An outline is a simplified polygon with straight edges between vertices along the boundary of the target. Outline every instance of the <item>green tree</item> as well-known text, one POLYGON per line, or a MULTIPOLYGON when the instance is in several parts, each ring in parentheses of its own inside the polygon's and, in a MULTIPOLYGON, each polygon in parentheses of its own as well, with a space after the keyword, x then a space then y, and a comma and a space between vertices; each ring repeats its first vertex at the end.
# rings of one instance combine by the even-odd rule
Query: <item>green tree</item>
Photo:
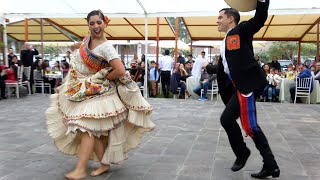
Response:
MULTIPOLYGON (((178 20, 179 27, 178 31, 179 35, 178 33, 178 38, 182 41, 186 43, 190 43, 190 41, 191 41, 189 37, 190 37, 188 33, 187 29, 183 22, 181 17, 179 17, 178 20)), ((169 22, 175 31, 175 29, 176 21, 174 17, 169 17, 167 18, 169 22)))
MULTIPOLYGON (((271 62, 272 58, 272 57, 276 56, 280 59, 288 59, 293 60, 295 64, 296 63, 298 54, 298 42, 288 42, 281 41, 277 42, 273 42, 269 49, 266 51, 260 52, 259 55, 262 62, 266 63, 271 62)), ((313 57, 316 53, 316 45, 313 43, 301 43, 301 57, 313 57)))
MULTIPOLYGON (((45 58, 49 60, 50 61, 55 59, 55 58, 59 56, 60 51, 59 47, 55 46, 45 46, 44 49, 45 58)), ((39 51, 41 52, 41 46, 39 51)))

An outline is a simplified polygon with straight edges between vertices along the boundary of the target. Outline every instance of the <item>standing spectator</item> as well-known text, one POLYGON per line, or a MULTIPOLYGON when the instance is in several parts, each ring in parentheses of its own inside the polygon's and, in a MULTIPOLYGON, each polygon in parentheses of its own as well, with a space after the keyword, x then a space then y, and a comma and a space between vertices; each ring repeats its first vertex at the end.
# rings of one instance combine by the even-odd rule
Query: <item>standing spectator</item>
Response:
POLYGON ((276 56, 274 56, 271 63, 270 62, 270 67, 275 69, 281 72, 281 67, 279 62, 278 61, 278 57, 276 56))
POLYGON ((144 61, 140 61, 142 62, 138 63, 138 68, 137 72, 139 72, 137 78, 137 82, 136 80, 138 87, 144 86, 144 82, 145 70, 145 63, 144 61))
POLYGON ((169 96, 170 86, 170 80, 171 72, 173 68, 174 64, 174 60, 169 55, 169 49, 165 50, 165 56, 161 57, 159 61, 159 65, 161 72, 161 80, 162 90, 165 97, 166 98, 170 97, 169 96))
POLYGON ((177 59, 180 64, 185 64, 185 60, 186 61, 184 57, 183 58, 182 53, 183 52, 179 51, 179 55, 177 59))
POLYGON ((70 51, 66 51, 66 56, 62 57, 65 58, 63 60, 70 63, 71 59, 71 52, 70 51))
POLYGON ((150 97, 155 97, 156 95, 156 84, 159 79, 159 72, 156 66, 156 62, 154 61, 149 62, 151 63, 150 69, 149 82, 148 80, 149 84, 149 87, 150 97))
POLYGON ((134 58, 132 59, 130 64, 134 63, 138 64, 140 61, 138 58, 138 56, 136 52, 134 55, 134 58))
POLYGON ((33 78, 33 73, 32 73, 34 69, 32 66, 33 65, 33 61, 34 55, 38 55, 39 53, 36 48, 35 50, 32 45, 27 42, 25 42, 24 45, 25 49, 21 51, 20 56, 21 56, 21 60, 25 68, 26 67, 31 67, 30 76, 31 93, 32 95, 33 93, 33 83, 34 85, 33 78))
POLYGON ((192 76, 194 76, 194 78, 200 78, 202 69, 206 67, 208 65, 208 61, 205 57, 206 52, 205 54, 204 50, 202 53, 201 51, 201 57, 200 57, 196 59, 192 69, 192 76))
POLYGON ((9 48, 8 51, 8 57, 9 65, 11 61, 14 56, 16 56, 14 53, 13 48, 9 48))
POLYGON ((260 56, 259 55, 255 55, 255 59, 258 63, 261 67, 262 65, 260 60, 260 56))
POLYGON ((143 53, 141 56, 141 62, 144 61, 145 61, 145 55, 143 53))
POLYGON ((192 67, 191 62, 187 61, 185 64, 185 69, 188 74, 187 77, 193 76, 192 75, 192 67))
POLYGON ((315 65, 316 69, 314 73, 315 77, 314 75, 314 79, 320 81, 320 62, 317 62, 315 65))

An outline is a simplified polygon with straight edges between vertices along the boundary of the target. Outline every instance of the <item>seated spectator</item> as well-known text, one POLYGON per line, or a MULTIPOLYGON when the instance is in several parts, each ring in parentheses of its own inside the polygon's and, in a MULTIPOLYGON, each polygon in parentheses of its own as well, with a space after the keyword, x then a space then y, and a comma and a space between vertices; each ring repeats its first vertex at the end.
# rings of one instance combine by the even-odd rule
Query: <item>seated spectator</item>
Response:
POLYGON ((268 85, 264 88, 264 90, 262 94, 262 96, 264 99, 267 98, 267 101, 271 102, 275 102, 275 99, 278 94, 279 96, 280 89, 281 77, 278 75, 279 71, 271 67, 270 72, 267 76, 266 79, 268 81, 268 85))
POLYGON ((210 68, 209 64, 203 71, 200 78, 200 85, 199 85, 193 89, 193 92, 199 95, 200 96, 199 100, 202 101, 206 101, 208 100, 207 96, 207 92, 209 87, 212 87, 212 82, 217 78, 216 71, 214 74, 214 69, 210 68), (205 90, 204 91, 201 97, 201 89, 205 90))
POLYGON ((264 71, 266 76, 270 73, 270 65, 268 64, 264 64, 262 67, 264 71))
POLYGON ((145 62, 143 61, 139 63, 138 62, 138 66, 137 71, 135 76, 135 80, 137 83, 138 87, 144 86, 144 82, 145 70, 145 62))
POLYGON ((170 84, 171 92, 175 94, 176 94, 178 87, 180 87, 180 90, 179 99, 185 99, 185 95, 186 93, 188 97, 191 97, 191 95, 186 88, 186 79, 188 74, 187 73, 185 69, 183 64, 177 63, 176 65, 173 73, 170 80, 170 84))
POLYGON ((3 99, 7 99, 5 95, 5 88, 6 88, 5 84, 5 80, 7 75, 6 74, 5 68, 4 66, 0 66, 0 87, 1 95, 0 100, 3 99))
MULTIPOLYGON (((297 66, 298 70, 301 73, 296 77, 301 78, 308 78, 312 77, 310 70, 304 65, 302 64, 297 66)), ((294 102, 295 96, 296 86, 294 86, 290 88, 290 91, 292 102, 294 102)), ((296 100, 297 103, 302 103, 301 99, 298 97, 296 100)), ((309 92, 312 92, 313 88, 313 83, 311 83, 311 91, 309 92)))
POLYGON ((69 65, 65 60, 63 63, 62 61, 61 70, 62 68, 63 77, 65 78, 69 71, 69 65))
POLYGON ((5 70, 7 75, 7 78, 5 80, 6 83, 13 83, 17 82, 17 77, 14 69, 14 65, 11 65, 10 68, 9 68, 5 70))
POLYGON ((56 61, 53 68, 52 67, 52 72, 54 72, 58 71, 59 72, 60 71, 61 72, 60 62, 58 61, 56 61))

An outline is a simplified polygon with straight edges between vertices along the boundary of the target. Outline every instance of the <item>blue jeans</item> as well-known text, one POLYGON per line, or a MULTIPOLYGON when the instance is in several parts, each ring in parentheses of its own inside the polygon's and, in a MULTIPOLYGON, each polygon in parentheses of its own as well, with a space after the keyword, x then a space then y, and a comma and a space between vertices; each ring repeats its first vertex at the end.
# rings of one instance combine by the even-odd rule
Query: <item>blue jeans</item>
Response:
POLYGON ((205 82, 199 85, 193 89, 193 92, 199 95, 200 97, 201 95, 201 89, 204 89, 203 97, 207 98, 205 97, 207 97, 207 93, 209 85, 209 83, 207 82, 205 82))
POLYGON ((275 88, 277 87, 273 87, 269 85, 265 87, 263 93, 262 92, 262 97, 268 97, 269 100, 273 99, 272 98, 277 96, 278 94, 279 96, 279 91, 281 90, 277 89, 275 88))

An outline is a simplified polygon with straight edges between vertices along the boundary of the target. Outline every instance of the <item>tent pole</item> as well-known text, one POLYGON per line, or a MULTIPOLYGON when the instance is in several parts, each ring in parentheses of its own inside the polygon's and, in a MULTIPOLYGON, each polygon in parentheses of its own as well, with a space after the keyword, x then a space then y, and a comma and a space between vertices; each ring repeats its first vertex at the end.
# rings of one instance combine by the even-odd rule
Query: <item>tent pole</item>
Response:
POLYGON ((44 51, 43 36, 43 20, 41 17, 40 21, 41 27, 41 57, 43 61, 44 58, 44 51))
MULTIPOLYGON (((157 35, 156 40, 157 41, 156 48, 156 72, 159 67, 158 63, 159 61, 159 29, 160 31, 159 25, 160 19, 161 18, 157 17, 157 33, 156 31, 157 35)), ((156 81, 156 85, 155 90, 156 88, 156 92, 155 96, 158 96, 158 81, 156 81)), ((155 77, 156 79, 156 76, 155 77)))
POLYGON ((9 68, 9 63, 7 53, 8 55, 8 49, 7 34, 6 23, 6 19, 7 18, 3 17, 3 29, 4 27, 3 31, 3 35, 4 51, 4 57, 5 63, 9 68))
POLYGON ((302 63, 301 62, 301 41, 298 41, 298 64, 302 63))
POLYGON ((175 51, 174 56, 175 54, 175 63, 177 63, 177 62, 178 58, 177 60, 178 54, 178 38, 179 32, 178 34, 179 28, 179 19, 180 18, 176 17, 175 26, 175 51))
POLYGON ((24 22, 25 34, 25 42, 28 42, 28 18, 25 18, 24 22))
POLYGON ((192 56, 193 43, 192 39, 191 41, 190 48, 190 53, 192 56))
POLYGON ((143 95, 144 93, 144 98, 147 98, 148 96, 148 90, 147 83, 148 85, 147 81, 148 82, 147 76, 148 72, 148 16, 145 12, 145 67, 144 84, 144 90, 143 95))
POLYGON ((317 25, 317 48, 316 57, 315 61, 318 62, 320 61, 319 57, 320 59, 319 55, 320 57, 319 51, 320 47, 320 43, 319 40, 320 42, 319 35, 320 31, 319 33, 320 26, 319 28, 320 24, 320 22, 318 22, 317 25))

